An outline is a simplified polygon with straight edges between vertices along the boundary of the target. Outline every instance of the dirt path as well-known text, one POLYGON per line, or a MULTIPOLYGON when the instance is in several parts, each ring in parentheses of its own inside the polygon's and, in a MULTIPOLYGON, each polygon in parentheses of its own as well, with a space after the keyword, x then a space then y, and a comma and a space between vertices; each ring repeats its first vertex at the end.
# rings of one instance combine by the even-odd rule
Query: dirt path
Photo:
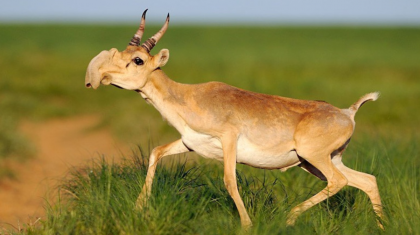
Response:
POLYGON ((40 217, 44 216, 44 205, 47 192, 54 189, 59 180, 63 178, 71 167, 80 166, 88 163, 92 158, 99 159, 102 154, 117 159, 125 153, 131 153, 130 147, 117 142, 107 130, 101 129, 99 130, 91 129, 99 123, 100 119, 95 116, 82 116, 63 119, 52 120, 42 123, 35 123, 27 122, 22 124, 21 131, 36 145, 37 153, 35 157, 23 163, 16 163, 12 166, 15 171, 17 176, 17 180, 4 180, 0 182, 0 228, 11 228, 11 224, 16 227, 34 222, 40 217))

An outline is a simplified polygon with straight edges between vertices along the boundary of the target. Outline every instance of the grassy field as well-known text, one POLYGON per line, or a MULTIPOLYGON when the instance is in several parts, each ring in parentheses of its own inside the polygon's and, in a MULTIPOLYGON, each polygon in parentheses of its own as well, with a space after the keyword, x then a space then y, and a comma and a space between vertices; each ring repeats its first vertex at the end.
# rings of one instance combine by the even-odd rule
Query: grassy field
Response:
MULTIPOLYGON (((305 99, 325 100, 339 107, 347 107, 365 93, 376 91, 382 92, 379 100, 363 106, 356 116, 356 132, 344 157, 344 163, 354 169, 377 175, 386 216, 384 233, 376 228, 375 217, 366 195, 355 189, 347 187, 329 201, 314 207, 299 218, 294 228, 285 227, 286 214, 291 208, 322 189, 326 184, 297 168, 285 172, 260 170, 238 165, 240 192, 255 224, 250 234, 292 233, 297 234, 420 234, 420 183, 419 132, 420 114, 418 103, 420 99, 420 28, 251 27, 187 27, 175 26, 170 28, 154 50, 155 54, 161 48, 168 48, 172 55, 164 70, 173 80, 186 83, 198 83, 215 80, 253 91, 305 99)), ((19 122, 26 119, 34 121, 57 117, 94 113, 104 116, 103 126, 110 127, 121 140, 136 142, 145 149, 174 140, 178 134, 163 121, 158 113, 135 93, 105 86, 95 91, 84 89, 84 75, 88 62, 102 50, 114 47, 123 50, 138 26, 8 25, 0 25, 0 162, 6 158, 30 155, 34 148, 16 131, 19 122)), ((124 163, 119 165, 100 162, 74 173, 73 180, 64 182, 58 194, 62 196, 59 203, 48 208, 48 217, 37 227, 29 229, 28 233, 45 234, 235 234, 240 232, 238 214, 223 185, 222 164, 197 159, 193 154, 177 157, 181 162, 164 159, 165 167, 159 168, 150 207, 147 211, 139 212, 132 209, 144 179, 145 167, 142 158, 147 155, 146 149, 143 154, 137 152, 124 163)), ((148 27, 145 36, 150 36, 158 28, 148 27)), ((2 168, 0 175, 8 171, 2 168)))

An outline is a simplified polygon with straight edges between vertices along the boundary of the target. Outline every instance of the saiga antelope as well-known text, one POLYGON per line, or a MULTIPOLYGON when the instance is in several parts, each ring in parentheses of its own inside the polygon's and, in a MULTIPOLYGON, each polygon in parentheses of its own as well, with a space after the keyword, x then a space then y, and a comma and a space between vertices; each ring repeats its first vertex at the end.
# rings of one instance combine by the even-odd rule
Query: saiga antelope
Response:
POLYGON ((360 189, 368 195, 379 218, 383 215, 380 197, 375 176, 353 170, 345 166, 341 161, 342 155, 347 146, 355 128, 354 116, 359 108, 367 101, 375 101, 378 97, 378 93, 370 93, 362 97, 347 109, 339 109, 325 102, 301 100, 257 93, 240 89, 218 82, 191 85, 178 83, 170 79, 161 69, 169 60, 169 50, 163 49, 155 56, 149 53, 167 30, 169 22, 169 13, 163 27, 153 36, 140 45, 145 26, 146 9, 143 14, 139 28, 124 51, 120 52, 114 48, 108 51, 101 51, 88 65, 85 81, 86 87, 98 88, 100 84, 112 85, 139 93, 149 104, 153 105, 170 124, 181 134, 181 138, 171 143, 154 148, 151 154, 145 183, 136 203, 137 207, 142 208, 150 197, 154 175, 158 161, 165 156, 194 151, 202 156, 219 160, 224 162, 224 183, 239 212, 242 226, 249 227, 252 223, 238 191, 236 176, 236 162, 264 169, 279 169, 283 171, 294 166, 298 166, 329 183, 322 191, 292 209, 287 218, 287 225, 293 225, 298 215, 322 201, 335 194, 347 184, 360 189))

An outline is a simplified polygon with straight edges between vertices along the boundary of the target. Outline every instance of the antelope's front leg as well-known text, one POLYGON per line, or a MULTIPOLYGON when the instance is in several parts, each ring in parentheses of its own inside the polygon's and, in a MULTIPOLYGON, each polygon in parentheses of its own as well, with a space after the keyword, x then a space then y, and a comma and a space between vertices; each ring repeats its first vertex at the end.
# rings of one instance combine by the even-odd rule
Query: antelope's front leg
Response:
POLYGON ((141 192, 138 198, 135 206, 139 209, 143 208, 146 205, 147 201, 151 194, 152 185, 158 161, 165 156, 177 154, 192 151, 186 147, 183 143, 181 139, 178 140, 171 143, 154 148, 150 156, 149 161, 149 167, 147 173, 146 179, 141 192))
POLYGON ((246 229, 252 226, 252 223, 244 205, 243 200, 242 200, 238 191, 236 175, 236 169, 237 147, 237 136, 231 136, 222 139, 222 145, 224 157, 224 182, 227 189, 230 195, 234 201, 239 213, 241 221, 241 225, 246 229))

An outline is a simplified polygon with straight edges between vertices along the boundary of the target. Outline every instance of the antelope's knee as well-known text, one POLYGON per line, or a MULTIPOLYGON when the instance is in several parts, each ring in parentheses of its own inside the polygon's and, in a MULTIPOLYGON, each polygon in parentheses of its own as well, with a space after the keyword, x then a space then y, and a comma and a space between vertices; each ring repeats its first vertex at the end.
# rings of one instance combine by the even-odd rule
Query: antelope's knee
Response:
POLYGON ((224 183, 226 188, 229 193, 230 194, 232 194, 236 189, 237 191, 237 184, 236 179, 228 176, 225 176, 224 179, 224 183))

